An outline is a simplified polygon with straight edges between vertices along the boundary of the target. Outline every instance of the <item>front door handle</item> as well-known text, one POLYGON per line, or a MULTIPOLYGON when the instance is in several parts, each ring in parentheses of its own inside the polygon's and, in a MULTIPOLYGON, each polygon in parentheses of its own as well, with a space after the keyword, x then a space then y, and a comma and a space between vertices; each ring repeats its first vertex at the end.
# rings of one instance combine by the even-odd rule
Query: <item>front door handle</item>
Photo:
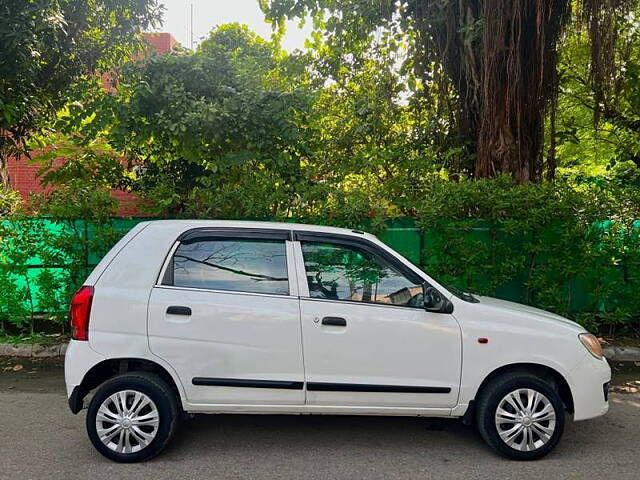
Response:
POLYGON ((321 320, 323 325, 337 326, 341 326, 346 327, 347 323, 345 319, 341 317, 325 317, 321 320))
POLYGON ((192 312, 190 308, 185 306, 169 306, 166 311, 167 314, 178 315, 191 316, 192 312))

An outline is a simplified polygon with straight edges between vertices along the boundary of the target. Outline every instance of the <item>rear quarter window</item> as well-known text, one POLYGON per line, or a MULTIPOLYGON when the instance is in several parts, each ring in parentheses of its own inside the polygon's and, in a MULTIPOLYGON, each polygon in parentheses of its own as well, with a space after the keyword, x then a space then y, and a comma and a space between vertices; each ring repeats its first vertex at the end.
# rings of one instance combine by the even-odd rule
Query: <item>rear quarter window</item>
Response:
MULTIPOLYGON (((173 286, 254 293, 289 295, 289 289, 285 242, 280 240, 217 238, 208 238, 180 244, 176 250, 167 268, 171 270, 173 280, 169 281, 173 286)), ((171 275, 165 275, 165 279, 170 278, 171 275)))

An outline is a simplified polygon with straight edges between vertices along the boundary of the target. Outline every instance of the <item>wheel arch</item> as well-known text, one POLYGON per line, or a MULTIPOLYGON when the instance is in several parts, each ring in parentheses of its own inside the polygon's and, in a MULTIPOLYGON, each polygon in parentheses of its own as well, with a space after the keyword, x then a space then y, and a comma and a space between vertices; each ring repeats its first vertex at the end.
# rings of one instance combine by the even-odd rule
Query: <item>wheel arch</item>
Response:
POLYGON ((85 374, 80 385, 75 387, 69 399, 69 405, 73 413, 78 413, 83 407, 83 400, 90 391, 96 388, 109 379, 122 374, 132 372, 147 372, 156 374, 165 381, 175 395, 178 402, 182 403, 183 396, 179 384, 165 367, 156 362, 147 359, 127 357, 125 358, 116 358, 104 360, 92 366, 85 374))
POLYGON ((555 369, 546 365, 537 363, 519 362, 501 366, 495 369, 486 376, 480 384, 463 417, 463 421, 465 425, 471 425, 475 416, 475 404, 491 381, 507 373, 521 372, 535 375, 547 380, 551 380, 556 387, 568 413, 574 413, 574 402, 572 393, 569 385, 565 377, 555 369))

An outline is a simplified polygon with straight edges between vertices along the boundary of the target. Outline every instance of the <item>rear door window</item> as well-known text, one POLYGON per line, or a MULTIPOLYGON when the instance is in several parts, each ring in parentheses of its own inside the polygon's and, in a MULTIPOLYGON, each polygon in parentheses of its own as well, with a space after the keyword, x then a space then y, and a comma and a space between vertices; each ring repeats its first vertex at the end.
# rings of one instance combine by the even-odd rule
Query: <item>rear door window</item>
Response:
POLYGON ((281 240, 250 239, 242 238, 224 238, 208 238, 179 244, 168 267, 171 271, 173 278, 171 283, 175 286, 216 290, 285 295, 289 295, 289 288, 285 242, 281 240))

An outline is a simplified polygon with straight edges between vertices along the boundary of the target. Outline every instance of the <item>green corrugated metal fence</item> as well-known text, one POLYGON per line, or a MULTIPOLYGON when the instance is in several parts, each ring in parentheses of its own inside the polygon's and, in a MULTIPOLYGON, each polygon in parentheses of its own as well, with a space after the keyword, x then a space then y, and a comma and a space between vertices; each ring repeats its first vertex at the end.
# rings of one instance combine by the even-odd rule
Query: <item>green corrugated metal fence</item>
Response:
MULTIPOLYGON (((428 272, 433 265, 437 265, 440 260, 437 246, 442 239, 443 231, 436 229, 421 231, 412 218, 401 218, 386 221, 387 228, 379 237, 385 243, 428 272)), ((485 246, 497 241, 509 242, 515 249, 524 244, 523 239, 508 235, 484 222, 478 220, 472 227, 455 230, 457 236, 465 242, 485 246), (495 235, 500 236, 496 241, 495 235)), ((566 287, 572 290, 570 310, 576 312, 586 310, 590 305, 593 310, 594 300, 591 295, 594 289, 593 279, 579 275, 567 281, 566 287)), ((495 295, 501 298, 518 302, 527 302, 526 278, 518 276, 495 288, 495 295)), ((54 272, 66 267, 62 265, 45 265, 39 257, 32 257, 27 262, 29 267, 28 276, 32 281, 42 269, 49 269, 54 272)), ((135 218, 133 219, 113 219, 112 227, 123 235, 139 222, 150 220, 146 218, 135 218)), ((80 220, 73 222, 73 228, 82 236, 91 240, 95 230, 93 224, 80 220)), ((100 255, 92 251, 86 251, 84 257, 85 266, 87 274, 100 261, 100 255)), ((30 221, 43 222, 52 235, 56 235, 62 227, 57 223, 39 219, 34 219, 30 221)), ((612 268, 606 273, 612 277, 622 275, 620 268, 612 268)), ((475 277, 475 284, 488 284, 491 278, 481 278, 475 277)), ((606 229, 608 225, 604 222, 598 227, 606 229)), ((11 270, 11 265, 4 264, 3 268, 11 270)), ((545 261, 542 257, 539 261, 543 263, 545 261)), ((0 261, 3 254, 0 250, 0 261)))

